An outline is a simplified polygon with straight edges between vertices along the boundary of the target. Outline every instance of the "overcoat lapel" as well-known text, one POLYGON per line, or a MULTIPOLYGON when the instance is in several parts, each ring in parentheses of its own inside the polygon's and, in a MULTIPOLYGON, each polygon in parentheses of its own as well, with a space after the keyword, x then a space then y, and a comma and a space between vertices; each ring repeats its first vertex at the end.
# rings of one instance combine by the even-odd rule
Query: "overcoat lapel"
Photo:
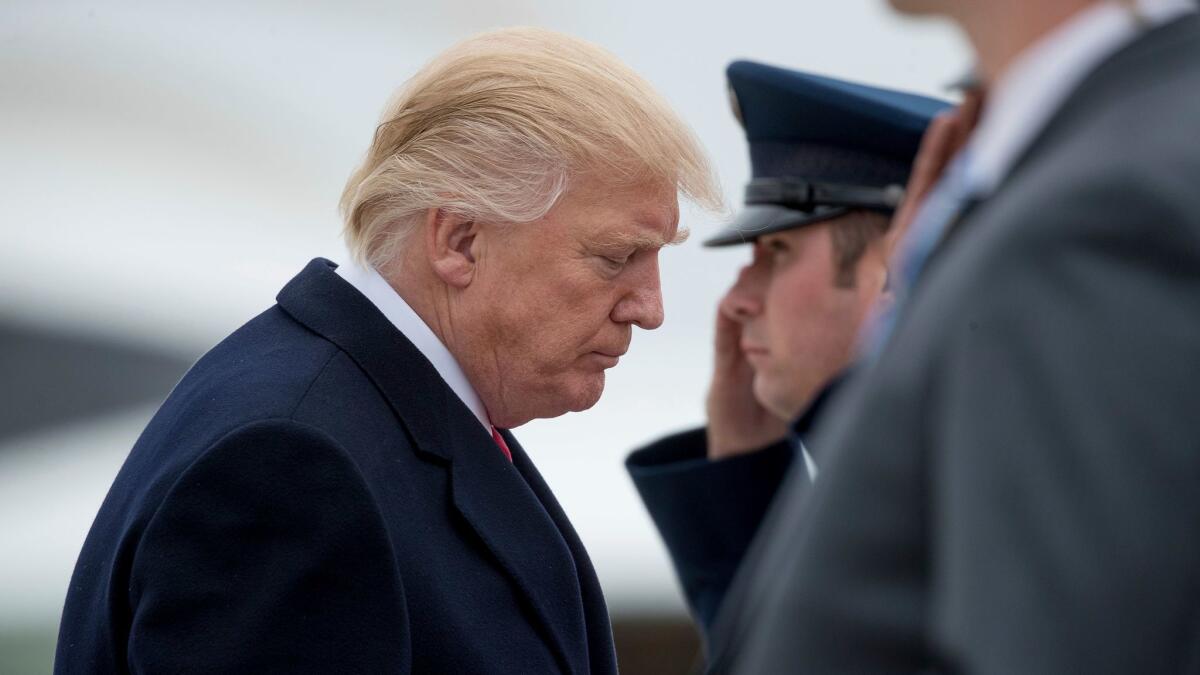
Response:
MULTIPOLYGON (((566 672, 588 673, 585 620, 575 564, 564 539, 543 506, 512 463, 505 458, 493 441, 476 421, 472 431, 478 430, 482 443, 459 437, 452 469, 452 487, 455 506, 483 541, 530 603, 550 638, 566 672)), ((515 461, 519 450, 510 445, 515 461)))
POLYGON ((598 578, 584 546, 563 510, 515 437, 508 430, 500 430, 513 454, 514 464, 558 528, 572 555, 576 567, 579 589, 583 601, 589 654, 590 672, 596 674, 617 674, 617 664, 609 615, 598 578))
MULTIPOLYGON (((428 361, 366 298, 336 274, 334 263, 316 258, 280 292, 277 301, 292 317, 342 349, 368 375, 390 403, 420 451, 444 460, 448 466, 453 504, 524 597, 540 624, 540 629, 566 673, 588 673, 587 640, 580 588, 572 552, 563 534, 517 467, 506 459, 489 434, 428 361)), ((531 471, 527 456, 518 449, 521 464, 531 471)))

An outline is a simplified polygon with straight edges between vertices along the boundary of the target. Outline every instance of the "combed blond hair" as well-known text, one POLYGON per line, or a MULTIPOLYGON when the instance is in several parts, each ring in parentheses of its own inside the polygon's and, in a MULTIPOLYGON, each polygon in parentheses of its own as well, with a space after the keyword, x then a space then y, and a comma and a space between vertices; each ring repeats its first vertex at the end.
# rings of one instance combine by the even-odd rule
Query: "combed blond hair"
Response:
POLYGON ((701 206, 715 210, 722 207, 721 192, 704 151, 690 130, 648 83, 604 49, 583 40, 544 29, 510 28, 476 35, 443 52, 406 83, 388 104, 363 165, 349 178, 341 200, 347 245, 358 260, 380 268, 391 260, 406 237, 432 207, 486 222, 521 223, 544 217, 575 179, 600 180, 617 187, 661 180, 701 206))

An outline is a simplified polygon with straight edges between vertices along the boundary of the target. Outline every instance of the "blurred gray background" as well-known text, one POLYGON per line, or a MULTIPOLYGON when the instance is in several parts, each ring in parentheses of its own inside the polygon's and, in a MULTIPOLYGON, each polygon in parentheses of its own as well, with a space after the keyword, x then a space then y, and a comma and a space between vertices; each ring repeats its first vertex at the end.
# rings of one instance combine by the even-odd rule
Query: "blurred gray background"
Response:
MULTIPOLYGON (((534 24, 570 32, 606 46, 659 87, 708 145, 733 206, 749 173, 742 135, 727 106, 723 70, 729 60, 747 58, 936 95, 970 65, 964 43, 944 25, 907 23, 891 15, 882 0, 711 2, 611 0, 443 0, 439 2, 108 2, 0 0, 0 674, 49 673, 59 612, 76 555, 108 486, 145 421, 188 366, 211 345, 272 302, 276 291, 314 255, 344 261, 336 204, 345 179, 365 150, 386 97, 430 56, 471 33, 503 25, 534 24)), ((621 466, 626 452, 655 436, 702 422, 714 304, 749 252, 703 250, 698 243, 717 226, 716 218, 685 208, 683 221, 697 236, 662 260, 667 322, 659 331, 636 334, 631 352, 610 375, 603 400, 588 412, 532 423, 517 431, 570 515, 595 562, 613 613, 624 672, 684 673, 694 657, 696 645, 667 558, 621 466)))

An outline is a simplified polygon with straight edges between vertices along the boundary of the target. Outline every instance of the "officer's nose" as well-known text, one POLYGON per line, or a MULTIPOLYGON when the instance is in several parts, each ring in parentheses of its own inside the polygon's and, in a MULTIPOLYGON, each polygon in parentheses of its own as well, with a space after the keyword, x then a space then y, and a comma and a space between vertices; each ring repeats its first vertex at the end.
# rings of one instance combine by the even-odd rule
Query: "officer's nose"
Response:
POLYGON ((763 298, 767 277, 767 270, 762 261, 757 259, 742 268, 734 285, 727 291, 720 304, 720 311, 728 318, 743 323, 751 320, 761 314, 764 302, 763 298))

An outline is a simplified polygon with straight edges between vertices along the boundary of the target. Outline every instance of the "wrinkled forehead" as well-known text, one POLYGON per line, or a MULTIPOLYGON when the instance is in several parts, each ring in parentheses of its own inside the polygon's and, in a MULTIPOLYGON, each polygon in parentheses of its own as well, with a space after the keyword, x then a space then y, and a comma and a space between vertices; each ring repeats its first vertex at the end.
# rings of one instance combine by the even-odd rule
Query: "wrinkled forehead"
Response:
POLYGON ((681 237, 686 238, 686 230, 681 231, 679 225, 680 215, 677 190, 672 186, 650 184, 642 186, 618 187, 588 186, 564 196, 564 201, 574 207, 575 215, 572 221, 582 236, 599 244, 644 249, 654 249, 677 242, 681 237))

